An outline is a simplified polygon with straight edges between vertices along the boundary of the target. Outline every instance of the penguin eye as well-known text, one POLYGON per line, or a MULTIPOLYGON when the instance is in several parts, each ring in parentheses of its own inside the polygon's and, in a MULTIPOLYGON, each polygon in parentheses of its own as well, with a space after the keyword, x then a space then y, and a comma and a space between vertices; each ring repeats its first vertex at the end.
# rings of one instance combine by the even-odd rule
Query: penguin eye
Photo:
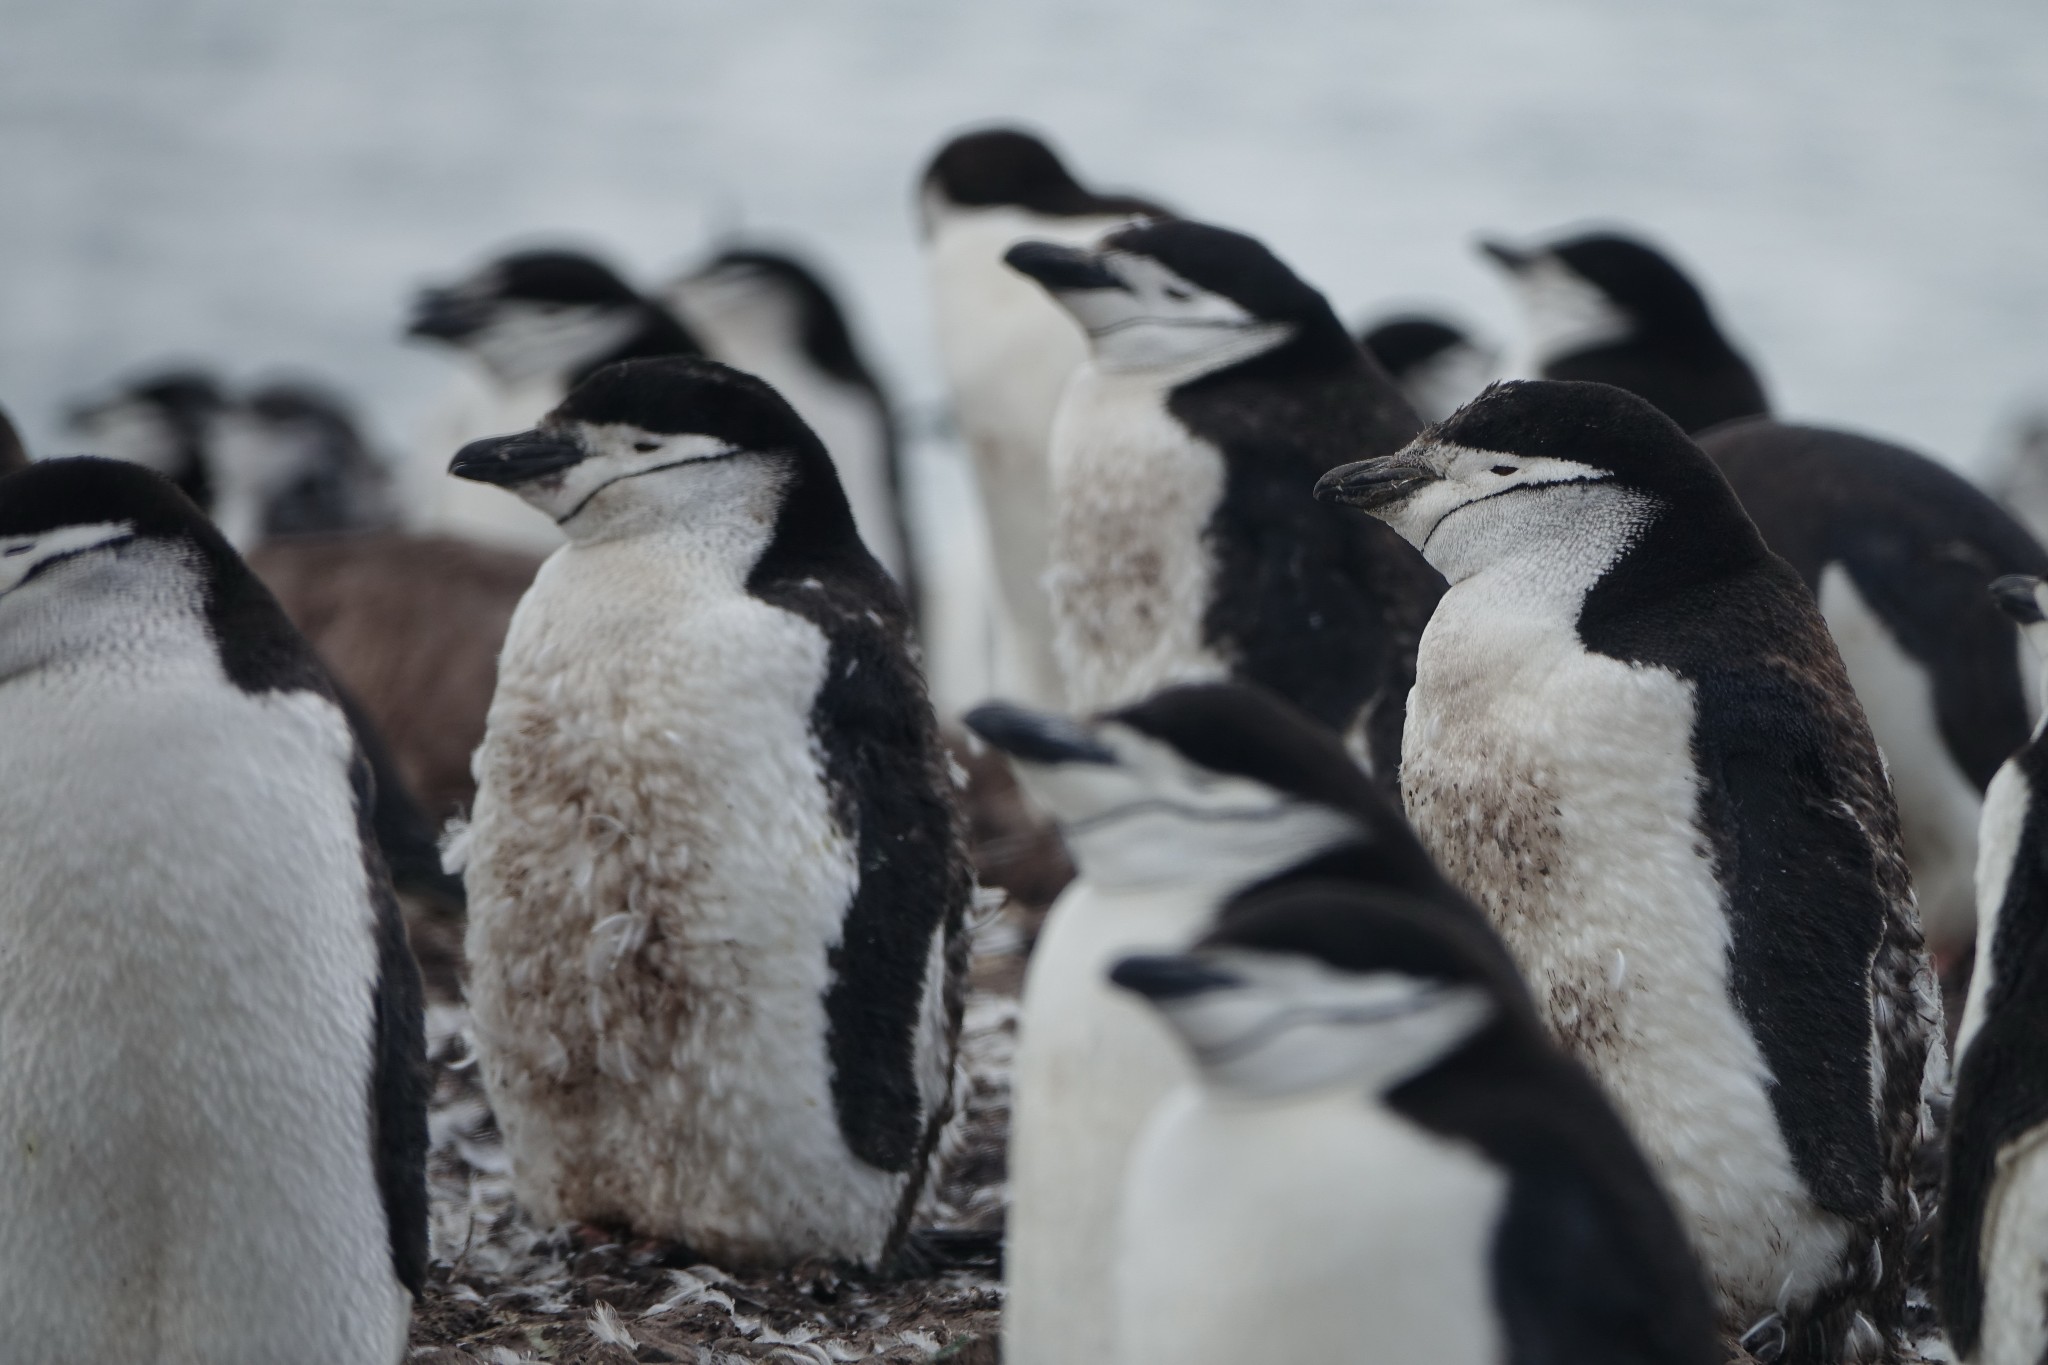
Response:
POLYGON ((634 442, 635 451, 644 453, 656 451, 661 447, 659 442, 648 440, 639 440, 634 442))
POLYGON ((1185 301, 1193 297, 1191 292, 1178 286, 1168 285, 1164 291, 1169 298, 1179 301, 1185 301))
POLYGON ((1496 465, 1491 467, 1491 472, 1496 475, 1505 476, 1519 472, 1519 467, 1511 465, 1496 465))
POLYGON ((30 542, 7 547, 4 551, 0 551, 0 556, 13 557, 28 553, 33 547, 33 542, 30 542))

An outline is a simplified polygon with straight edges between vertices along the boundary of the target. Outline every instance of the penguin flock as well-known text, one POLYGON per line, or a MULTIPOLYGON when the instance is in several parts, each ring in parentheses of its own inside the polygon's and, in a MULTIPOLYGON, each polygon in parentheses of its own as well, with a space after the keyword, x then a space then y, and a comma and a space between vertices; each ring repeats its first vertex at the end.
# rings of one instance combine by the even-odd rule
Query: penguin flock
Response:
POLYGON ((2048 799, 2048 554, 2012 511, 1930 457, 1857 432, 1783 422, 1697 284, 1662 250, 1616 230, 1482 247, 1524 310, 1513 358, 1451 321, 1406 313, 1357 332, 1264 241, 1082 182, 1031 132, 989 127, 946 141, 912 190, 967 487, 966 536, 936 534, 902 422, 824 273, 773 243, 731 242, 655 289, 578 250, 523 247, 419 293, 405 330, 462 361, 447 407, 402 455, 383 451, 331 390, 299 379, 238 388, 193 366, 136 375, 70 409, 79 454, 35 458, 0 418, 0 1350, 10 1360, 390 1364, 437 1346, 479 1232, 434 1174, 440 1151, 486 1132, 529 1244, 577 1247, 539 1297, 584 1311, 601 1359, 677 1359, 585 1286, 602 1253, 646 1270, 638 1323, 685 1303, 766 1312, 715 1277, 800 1277, 816 1325, 749 1327, 754 1350, 839 1361, 874 1286, 985 1284, 1001 1325, 986 1337, 904 1334, 895 1347, 964 1362, 1232 1365, 1254 1359, 1707 1365, 2040 1365, 2048 1344, 2048 799), (989 881, 993 845, 1035 837, 1061 849, 1042 923, 989 881), (1015 1053, 992 1064, 966 1042, 975 1005, 1014 990, 1015 1053), (948 1212, 963 1179, 1003 1210, 966 1227, 948 1212), (936 690, 980 651, 987 696, 936 690))

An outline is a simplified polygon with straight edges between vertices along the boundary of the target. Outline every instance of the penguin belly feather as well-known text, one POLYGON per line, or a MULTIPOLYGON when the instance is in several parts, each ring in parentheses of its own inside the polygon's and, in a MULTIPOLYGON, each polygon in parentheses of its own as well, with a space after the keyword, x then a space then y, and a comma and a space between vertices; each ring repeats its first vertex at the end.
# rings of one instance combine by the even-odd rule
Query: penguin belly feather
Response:
POLYGON ((289 1359, 391 1365, 403 1352, 410 1302, 393 1269, 393 1247, 372 1154, 373 999, 379 970, 372 898, 349 777, 353 740, 340 710, 311 691, 244 692, 223 678, 208 645, 166 671, 47 670, 0 684, 0 766, 14 795, 0 804, 0 1035, 7 1043, 7 1084, 0 1087, 0 1234, 11 1248, 0 1325, 8 1358, 64 1365, 120 1360, 246 1365, 289 1359))
MULTIPOLYGON (((882 1171, 853 1157, 837 1123, 826 1043, 830 956, 859 882, 854 847, 838 824, 809 717, 827 665, 828 640, 811 622, 749 596, 721 559, 684 538, 640 537, 561 550, 546 563, 511 625, 478 769, 479 796, 468 836, 472 1004, 488 1088, 512 1156, 517 1196, 541 1219, 624 1223, 727 1264, 775 1263, 815 1254, 872 1261, 889 1239, 910 1173, 882 1171)), ((918 1057, 926 1104, 943 1094, 949 1059, 929 1046, 918 1057)), ((926 964, 925 1033, 941 1013, 937 944, 926 964)))
POLYGON ((1697 814, 1700 790, 1692 762, 1693 685, 1669 671, 1589 653, 1568 621, 1555 619, 1487 572, 1451 589, 1425 631, 1404 739, 1402 785, 1405 805, 1432 856, 1486 911, 1514 954, 1552 1031, 1594 1072, 1663 1177, 1723 1301, 1724 1325, 1737 1334, 1775 1306, 1783 1290, 1802 1296, 1840 1277, 1848 1224, 1818 1206, 1800 1179, 1771 1106, 1771 1073, 1731 994, 1727 906, 1697 814))

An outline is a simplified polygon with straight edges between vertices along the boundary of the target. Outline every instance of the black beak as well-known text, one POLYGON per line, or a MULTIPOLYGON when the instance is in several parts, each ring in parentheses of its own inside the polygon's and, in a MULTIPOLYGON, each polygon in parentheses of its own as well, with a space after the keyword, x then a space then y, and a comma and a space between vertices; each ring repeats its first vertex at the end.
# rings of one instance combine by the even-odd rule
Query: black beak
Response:
POLYGON ((993 747, 1014 758, 1041 765, 1081 763, 1114 764, 1116 755, 1082 726, 1064 716, 1031 710, 1011 703, 993 702, 974 707, 964 718, 965 725, 993 747))
POLYGON ((1519 272, 1534 263, 1537 254, 1504 243, 1496 239, 1486 238, 1478 242, 1479 249, 1494 260, 1498 265, 1511 273, 1519 272))
POLYGON ((565 437, 539 429, 512 435, 480 439, 462 447, 451 462, 448 472, 456 477, 511 488, 580 463, 585 455, 580 445, 565 437))
POLYGON ((452 290, 428 288, 421 291, 415 301, 413 313, 406 330, 408 336, 451 342, 458 342, 479 330, 487 320, 488 306, 452 290))
POLYGON ((2017 624, 2028 625, 2043 622, 2044 616, 2035 593, 2042 580, 2028 575, 2015 574, 2002 576, 1992 581, 1989 588, 1993 598, 2001 610, 2017 624))
POLYGON ((1005 255, 1004 260, 1011 268, 1029 276, 1053 293, 1125 288, 1122 280, 1108 270, 1094 253, 1078 248, 1037 241, 1027 241, 1013 246, 1005 255))
POLYGON ((1440 479, 1441 475, 1417 455, 1404 451, 1392 455, 1353 463, 1330 470, 1315 484, 1314 495, 1317 499, 1371 513, 1399 502, 1421 487, 1440 479))
POLYGON ((1188 998, 1210 991, 1243 985, 1242 978, 1213 966, 1192 955, 1137 955, 1123 958, 1112 967, 1109 976, 1114 984, 1158 1002, 1188 998))

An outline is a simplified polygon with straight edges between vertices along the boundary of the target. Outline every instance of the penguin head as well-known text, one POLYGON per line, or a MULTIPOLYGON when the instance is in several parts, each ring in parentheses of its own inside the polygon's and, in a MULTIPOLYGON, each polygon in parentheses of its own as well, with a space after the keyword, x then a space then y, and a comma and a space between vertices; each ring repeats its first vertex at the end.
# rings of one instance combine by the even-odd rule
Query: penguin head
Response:
POLYGON ((844 313, 819 275, 793 256, 763 249, 730 249, 672 285, 667 294, 674 308, 722 354, 745 354, 756 349, 803 355, 818 370, 846 382, 872 388, 874 382, 856 350, 844 313))
POLYGON ((1546 365, 1589 350, 1635 338, 1674 344, 1701 342, 1724 345, 1703 294, 1668 257, 1638 240, 1609 231, 1574 235, 1542 247, 1526 249, 1491 240, 1480 243, 1483 251, 1508 274, 1525 315, 1537 364, 1546 365))
POLYGON ((843 494, 823 445, 774 389, 756 377, 701 357, 672 356, 626 361, 606 366, 578 385, 533 431, 470 442, 453 457, 451 475, 507 488, 555 520, 572 543, 585 544, 678 527, 697 533, 740 532, 738 543, 757 547, 778 521, 801 520, 795 531, 814 546, 855 534, 843 494))
POLYGON ((0 680, 69 657, 87 648, 139 654, 150 649, 170 620, 193 617, 206 600, 248 578, 246 569, 204 513, 164 477, 126 461, 89 457, 44 460, 0 480, 0 680))
POLYGON ((1180 954, 1127 956, 1111 967, 1112 982, 1145 998, 1188 1049, 1206 1086, 1240 1097, 1272 1099, 1338 1086, 1383 1093, 1438 1065, 1496 1020, 1513 1019, 1533 1027, 1510 967, 1479 925, 1446 917, 1435 906, 1403 896, 1324 883, 1293 883, 1245 899, 1191 950, 1180 954))
POLYGON ((1127 216, 1164 217, 1167 211, 1146 200, 1126 195, 1093 193, 1079 183, 1051 147, 1034 134, 1017 128, 995 127, 954 136, 936 153, 921 179, 920 215, 927 236, 946 220, 961 214, 1010 209, 1047 217, 1127 216))
POLYGON ((199 370, 176 368, 151 374, 124 384, 104 396, 72 404, 65 417, 67 429, 99 454, 142 466, 168 478, 202 507, 212 505, 211 448, 220 416, 228 402, 215 378, 199 370))
POLYGON ((216 484, 215 518, 231 543, 242 549, 265 536, 360 529, 381 519, 388 496, 384 471, 364 442, 342 400, 317 385, 293 380, 263 385, 222 413, 213 449, 216 484))
POLYGON ((1110 372, 1163 374, 1176 383, 1241 363, 1294 342, 1306 352, 1356 361, 1357 348, 1323 298, 1257 240, 1226 229, 1184 221, 1139 224, 1113 232, 1092 249, 1031 240, 1012 247, 1004 259, 1014 269, 1037 280, 1087 331, 1095 365, 1110 372))
POLYGON ((1083 874, 1098 886, 1121 887, 1182 883, 1228 894, 1339 849, 1355 854, 1355 874, 1420 894, 1433 894, 1442 881, 1402 817, 1357 766, 1338 739, 1269 693, 1240 683, 1173 686, 1135 705, 1082 722, 1006 703, 985 704, 964 717, 969 729, 1009 756, 1027 793, 1057 821, 1083 874))
POLYGON ((1438 318, 1419 315, 1402 315, 1381 320, 1361 333, 1360 344, 1389 375, 1425 422, 1441 421, 1482 390, 1497 372, 1498 354, 1476 343, 1459 328, 1438 318))
POLYGON ((504 256, 452 285, 423 289, 417 297, 407 334, 456 346, 475 356, 502 384, 515 384, 547 376, 573 374, 622 347, 647 321, 649 305, 611 269, 587 255, 563 250, 530 250, 504 256))
POLYGON ((1538 380, 1499 383, 1394 454, 1337 467, 1316 484, 1316 497, 1367 512, 1391 526, 1452 582, 1531 549, 1554 555, 1590 557, 1597 575, 1655 525, 1678 527, 1702 571, 1745 564, 1764 554, 1757 533, 1712 462, 1676 424, 1643 399, 1610 385, 1538 380))

